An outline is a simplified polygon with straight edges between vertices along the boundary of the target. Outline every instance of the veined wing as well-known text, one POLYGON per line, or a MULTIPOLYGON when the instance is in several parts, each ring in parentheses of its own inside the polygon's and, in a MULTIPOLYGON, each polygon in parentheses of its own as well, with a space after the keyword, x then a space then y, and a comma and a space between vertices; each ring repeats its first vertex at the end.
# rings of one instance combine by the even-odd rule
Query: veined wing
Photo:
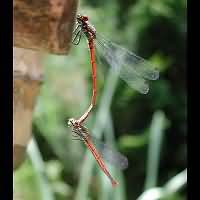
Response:
POLYGON ((113 71, 131 87, 144 94, 148 93, 149 89, 149 86, 146 80, 155 80, 159 78, 159 74, 158 70, 154 69, 150 63, 144 59, 140 57, 126 49, 118 45, 107 40, 101 36, 97 35, 97 46, 100 52, 103 56, 108 64, 112 67, 113 71))
POLYGON ((91 139, 96 148, 104 160, 106 161, 115 167, 116 167, 123 170, 127 168, 128 166, 128 159, 123 155, 119 152, 116 151, 112 149, 106 144, 97 139, 98 138, 91 137, 91 139))

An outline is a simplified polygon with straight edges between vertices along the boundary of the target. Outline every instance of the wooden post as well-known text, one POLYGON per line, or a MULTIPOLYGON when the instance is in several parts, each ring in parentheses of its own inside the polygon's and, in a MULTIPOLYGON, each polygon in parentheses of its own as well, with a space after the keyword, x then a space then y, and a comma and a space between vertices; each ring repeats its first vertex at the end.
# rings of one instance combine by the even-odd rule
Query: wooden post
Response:
POLYGON ((65 54, 69 51, 71 43, 72 30, 75 19, 78 0, 23 0, 13 0, 14 22, 14 46, 23 48, 28 49, 35 49, 33 50, 48 52, 54 54, 65 54))
POLYGON ((40 90, 43 74, 41 63, 41 52, 66 55, 70 49, 73 26, 75 19, 78 0, 13 0, 14 20, 14 39, 13 57, 14 61, 13 68, 14 79, 13 84, 13 102, 14 108, 13 113, 14 117, 13 120, 14 124, 13 137, 13 169, 17 169, 23 161, 25 157, 26 147, 31 138, 32 128, 32 115, 35 103, 40 90))
POLYGON ((15 169, 21 164, 25 157, 26 146, 30 140, 32 131, 32 115, 35 103, 40 90, 40 86, 42 82, 42 77, 43 71, 40 62, 40 57, 41 57, 40 53, 29 50, 14 48, 13 50, 14 56, 14 65, 13 72, 14 76, 13 87, 13 112, 14 116, 13 120, 14 124, 13 137, 13 169, 15 169))

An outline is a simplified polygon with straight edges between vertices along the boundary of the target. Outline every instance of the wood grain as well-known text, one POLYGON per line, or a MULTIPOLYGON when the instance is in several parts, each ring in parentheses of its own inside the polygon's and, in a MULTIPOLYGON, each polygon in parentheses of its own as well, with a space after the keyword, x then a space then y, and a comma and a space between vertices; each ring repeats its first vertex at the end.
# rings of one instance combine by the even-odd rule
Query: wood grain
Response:
POLYGON ((14 26, 13 24, 14 32, 14 46, 27 49, 34 49, 34 50, 46 52, 54 54, 67 54, 70 48, 71 44, 72 31, 75 19, 78 1, 79 0, 13 0, 13 8, 14 26))

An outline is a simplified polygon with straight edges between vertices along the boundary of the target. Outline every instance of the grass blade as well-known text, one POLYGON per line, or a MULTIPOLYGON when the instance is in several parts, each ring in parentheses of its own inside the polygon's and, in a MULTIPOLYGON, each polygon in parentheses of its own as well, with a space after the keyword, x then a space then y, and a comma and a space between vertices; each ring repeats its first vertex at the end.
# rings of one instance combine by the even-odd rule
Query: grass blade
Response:
POLYGON ((164 130, 166 127, 166 123, 167 121, 165 116, 163 112, 162 111, 158 111, 154 114, 150 129, 149 144, 148 151, 147 166, 146 173, 145 190, 156 186, 157 182, 158 170, 160 157, 160 153, 163 139, 164 134, 164 130))
POLYGON ((53 193, 49 184, 47 178, 45 174, 45 167, 39 150, 36 142, 34 138, 33 138, 28 146, 28 147, 27 151, 30 158, 32 162, 33 166, 34 170, 35 168, 35 173, 36 173, 39 185, 39 187, 41 190, 41 192, 42 200, 55 200, 53 193))

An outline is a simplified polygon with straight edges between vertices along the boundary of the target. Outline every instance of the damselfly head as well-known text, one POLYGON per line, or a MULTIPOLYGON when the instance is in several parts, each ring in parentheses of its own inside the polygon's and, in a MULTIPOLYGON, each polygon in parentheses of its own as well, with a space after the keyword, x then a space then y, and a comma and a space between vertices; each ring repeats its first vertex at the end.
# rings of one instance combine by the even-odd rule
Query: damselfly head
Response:
POLYGON ((88 16, 79 14, 77 16, 77 21, 80 23, 88 21, 88 16))
POLYGON ((74 118, 70 118, 68 121, 68 127, 72 127, 75 123, 75 119, 74 118))

